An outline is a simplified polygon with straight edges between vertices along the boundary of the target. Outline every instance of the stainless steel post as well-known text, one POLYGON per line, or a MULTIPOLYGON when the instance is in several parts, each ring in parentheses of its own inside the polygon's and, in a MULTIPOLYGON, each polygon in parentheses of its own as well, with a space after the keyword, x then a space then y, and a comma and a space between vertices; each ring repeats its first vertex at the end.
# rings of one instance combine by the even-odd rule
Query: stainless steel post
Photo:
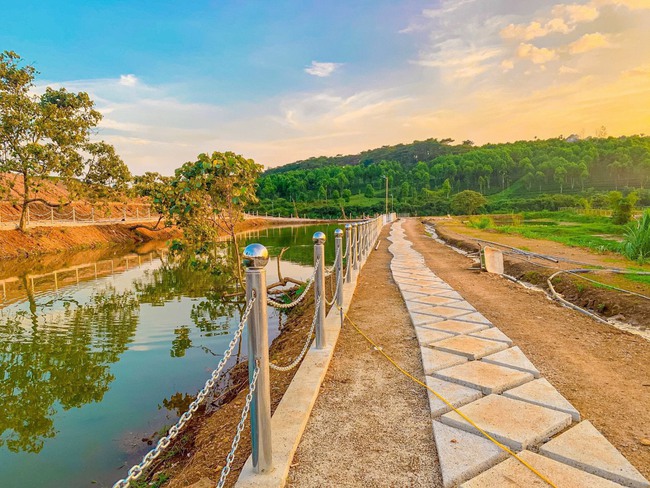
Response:
POLYGON ((353 260, 353 268, 355 272, 359 269, 358 262, 358 225, 360 225, 356 222, 352 224, 352 246, 353 254, 352 252, 353 260))
POLYGON ((259 365, 259 370, 256 388, 252 399, 250 413, 253 470, 257 473, 271 472, 272 466, 271 425, 271 414, 269 358, 266 276, 265 266, 268 262, 269 257, 267 249, 262 244, 250 244, 243 251, 243 262, 246 267, 246 295, 247 303, 255 294, 255 300, 247 320, 248 331, 249 385, 252 380, 256 366, 259 365))
POLYGON ((336 254, 339 256, 337 262, 335 263, 336 279, 336 287, 337 291, 336 298, 337 307, 341 308, 343 304, 343 271, 342 264, 343 254, 342 243, 343 231, 340 229, 336 229, 334 233, 335 235, 335 246, 336 254))
POLYGON ((352 226, 351 224, 345 224, 346 248, 346 257, 347 255, 346 264, 346 283, 350 283, 352 280, 352 275, 351 271, 352 267, 352 248, 351 244, 352 226))
POLYGON ((320 304, 315 312, 317 316, 315 328, 315 341, 316 349, 323 349, 326 344, 326 340, 324 328, 326 314, 325 313, 326 300, 325 293, 325 249, 326 235, 319 231, 313 234, 314 250, 314 264, 316 267, 316 273, 314 286, 316 302, 320 298, 320 304))

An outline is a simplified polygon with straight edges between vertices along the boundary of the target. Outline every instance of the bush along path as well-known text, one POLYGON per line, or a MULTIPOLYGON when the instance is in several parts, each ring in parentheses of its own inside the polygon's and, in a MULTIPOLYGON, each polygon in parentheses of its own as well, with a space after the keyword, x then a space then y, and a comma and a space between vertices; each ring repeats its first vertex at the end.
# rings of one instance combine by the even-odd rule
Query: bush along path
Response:
POLYGON ((546 380, 518 347, 449 285, 428 269, 422 256, 410 246, 400 221, 391 230, 392 273, 405 302, 420 345, 433 422, 433 431, 444 486, 473 488, 495 486, 548 486, 574 488, 617 487, 648 488, 650 483, 588 420, 582 420, 579 412, 546 380))

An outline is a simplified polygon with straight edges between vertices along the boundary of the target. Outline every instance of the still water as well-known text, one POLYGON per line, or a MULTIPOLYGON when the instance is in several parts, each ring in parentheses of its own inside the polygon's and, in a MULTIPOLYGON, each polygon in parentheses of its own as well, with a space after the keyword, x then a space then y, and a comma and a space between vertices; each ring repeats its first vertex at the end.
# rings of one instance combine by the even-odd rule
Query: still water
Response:
MULTIPOLYGON (((16 269, 14 263, 0 263, 0 454, 0 486, 7 488, 109 487, 151 447, 142 441, 175 422, 216 366, 237 325, 243 304, 223 295, 237 291, 232 259, 224 259, 220 266, 202 270, 169 256, 164 247, 151 246, 147 249, 123 249, 73 255, 16 269)), ((333 240, 334 224, 262 230, 243 234, 240 243, 262 242, 274 257, 285 247, 289 248, 282 257, 282 275, 305 280, 311 273, 313 254, 312 234, 318 229, 327 233, 326 259, 329 266, 334 259, 333 240)), ((275 309, 269 309, 269 338, 277 336, 280 317, 275 309)), ((277 261, 272 258, 267 268, 267 282, 277 281, 277 261)), ((246 336, 241 350, 236 350, 232 363, 246 359, 246 336)))

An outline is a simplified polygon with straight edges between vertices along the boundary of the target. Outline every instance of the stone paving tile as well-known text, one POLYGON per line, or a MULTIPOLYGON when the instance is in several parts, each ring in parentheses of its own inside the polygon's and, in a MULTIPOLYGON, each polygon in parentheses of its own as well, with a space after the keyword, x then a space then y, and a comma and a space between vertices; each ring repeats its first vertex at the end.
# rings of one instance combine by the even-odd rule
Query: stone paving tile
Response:
MULTIPOLYGON (((548 488, 548 484, 517 460, 510 458, 491 469, 460 485, 460 488, 548 488)), ((518 455, 546 476, 559 488, 620 488, 620 485, 569 466, 552 460, 529 451, 524 451, 518 455)))
MULTIPOLYGON (((504 397, 500 395, 490 395, 457 409, 470 418, 485 431, 499 441, 512 449, 521 450, 537 445, 567 427, 571 424, 571 415, 528 403, 504 397)), ((452 411, 442 416, 441 421, 446 424, 479 435, 478 431, 458 414, 452 411)))
POLYGON ((438 342, 432 346, 436 349, 465 356, 471 360, 475 360, 502 350, 507 348, 506 344, 465 335, 457 335, 438 342))
POLYGON ((472 361, 467 363, 447 368, 439 371, 434 374, 435 377, 473 388, 480 389, 484 394, 500 393, 506 390, 523 384, 534 379, 531 374, 509 368, 480 361, 472 361))
POLYGON ((438 322, 444 321, 444 318, 430 315, 428 314, 423 314, 416 312, 410 312, 411 320, 414 326, 424 326, 438 322))
POLYGON ((415 331, 420 345, 429 345, 438 341, 453 337, 453 335, 447 332, 440 331, 421 327, 415 327, 415 331))
POLYGON ((432 305, 443 305, 453 303, 459 301, 454 298, 445 297, 441 297, 433 295, 428 296, 416 297, 411 300, 412 301, 419 304, 432 305))
POLYGON ((398 282, 400 290, 411 292, 421 293, 427 295, 431 294, 431 287, 424 287, 411 285, 407 285, 399 284, 398 282))
POLYGON ((458 317, 467 314, 466 310, 459 309, 442 305, 440 306, 432 306, 430 310, 426 313, 440 317, 443 319, 449 319, 458 317))
POLYGON ((513 341, 497 328, 493 327, 483 331, 472 334, 473 336, 495 341, 506 343, 508 346, 512 345, 513 341))
POLYGON ((449 304, 446 305, 453 308, 456 308, 464 310, 465 310, 469 312, 476 312, 476 309, 470 304, 466 301, 461 299, 449 304))
MULTIPOLYGON (((426 381, 427 385, 443 397, 456 408, 477 400, 483 396, 479 390, 449 382, 430 376, 426 376, 426 381)), ((452 410, 449 406, 430 391, 427 389, 432 417, 437 417, 452 410)))
POLYGON ((420 348, 422 356, 423 367, 425 375, 432 375, 435 371, 447 368, 451 366, 458 365, 467 361, 465 357, 432 349, 428 347, 422 347, 420 348))
POLYGON ((433 425, 434 438, 438 449, 438 455, 444 488, 456 487, 460 483, 469 479, 492 467, 507 457, 507 453, 485 438, 468 433, 443 424, 434 420, 433 425))
POLYGON ((416 313, 420 314, 424 314, 436 317, 439 317, 443 320, 461 315, 468 313, 468 311, 458 308, 454 308, 449 305, 440 305, 420 304, 417 310, 412 310, 416 313))
POLYGON ((469 334, 489 328, 488 324, 482 324, 467 322, 463 322, 452 319, 427 325, 426 327, 444 331, 456 334, 469 334))
POLYGON ((467 321, 471 322, 482 323, 490 325, 492 325, 490 321, 481 314, 479 312, 475 312, 464 316, 462 318, 463 321, 467 321))
POLYGON ((423 291, 419 292, 408 291, 400 290, 401 293, 405 301, 409 301, 417 297, 423 297, 427 296, 427 292, 423 291))
POLYGON ((457 292, 450 288, 450 289, 446 290, 442 290, 433 294, 436 296, 448 297, 452 298, 463 299, 463 297, 457 292))
POLYGON ((544 378, 540 378, 502 393, 507 397, 531 403, 549 408, 570 414, 575 422, 580 421, 580 414, 571 403, 567 400, 544 378))
POLYGON ((536 378, 540 378, 540 373, 537 369, 528 359, 518 346, 514 346, 498 353, 487 356, 482 359, 485 362, 496 364, 531 373, 536 378))
POLYGON ((550 441, 541 447, 540 453, 557 461, 565 463, 601 477, 632 488, 649 488, 650 484, 600 432, 588 421, 583 421, 550 441))

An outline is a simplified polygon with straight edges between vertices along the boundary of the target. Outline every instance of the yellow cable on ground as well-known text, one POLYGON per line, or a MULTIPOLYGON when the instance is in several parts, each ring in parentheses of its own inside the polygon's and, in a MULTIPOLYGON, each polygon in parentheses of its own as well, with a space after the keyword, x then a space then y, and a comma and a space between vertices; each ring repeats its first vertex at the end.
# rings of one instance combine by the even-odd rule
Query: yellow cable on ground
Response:
POLYGON ((350 318, 347 313, 343 312, 346 318, 354 328, 358 332, 378 351, 403 374, 416 383, 426 388, 455 412, 476 429, 483 435, 501 449, 506 452, 517 460, 550 486, 554 488, 558 488, 555 484, 531 465, 506 446, 496 440, 492 436, 482 429, 466 415, 453 406, 447 399, 431 388, 425 383, 421 381, 403 368, 383 350, 383 348, 376 343, 357 326, 350 318))

